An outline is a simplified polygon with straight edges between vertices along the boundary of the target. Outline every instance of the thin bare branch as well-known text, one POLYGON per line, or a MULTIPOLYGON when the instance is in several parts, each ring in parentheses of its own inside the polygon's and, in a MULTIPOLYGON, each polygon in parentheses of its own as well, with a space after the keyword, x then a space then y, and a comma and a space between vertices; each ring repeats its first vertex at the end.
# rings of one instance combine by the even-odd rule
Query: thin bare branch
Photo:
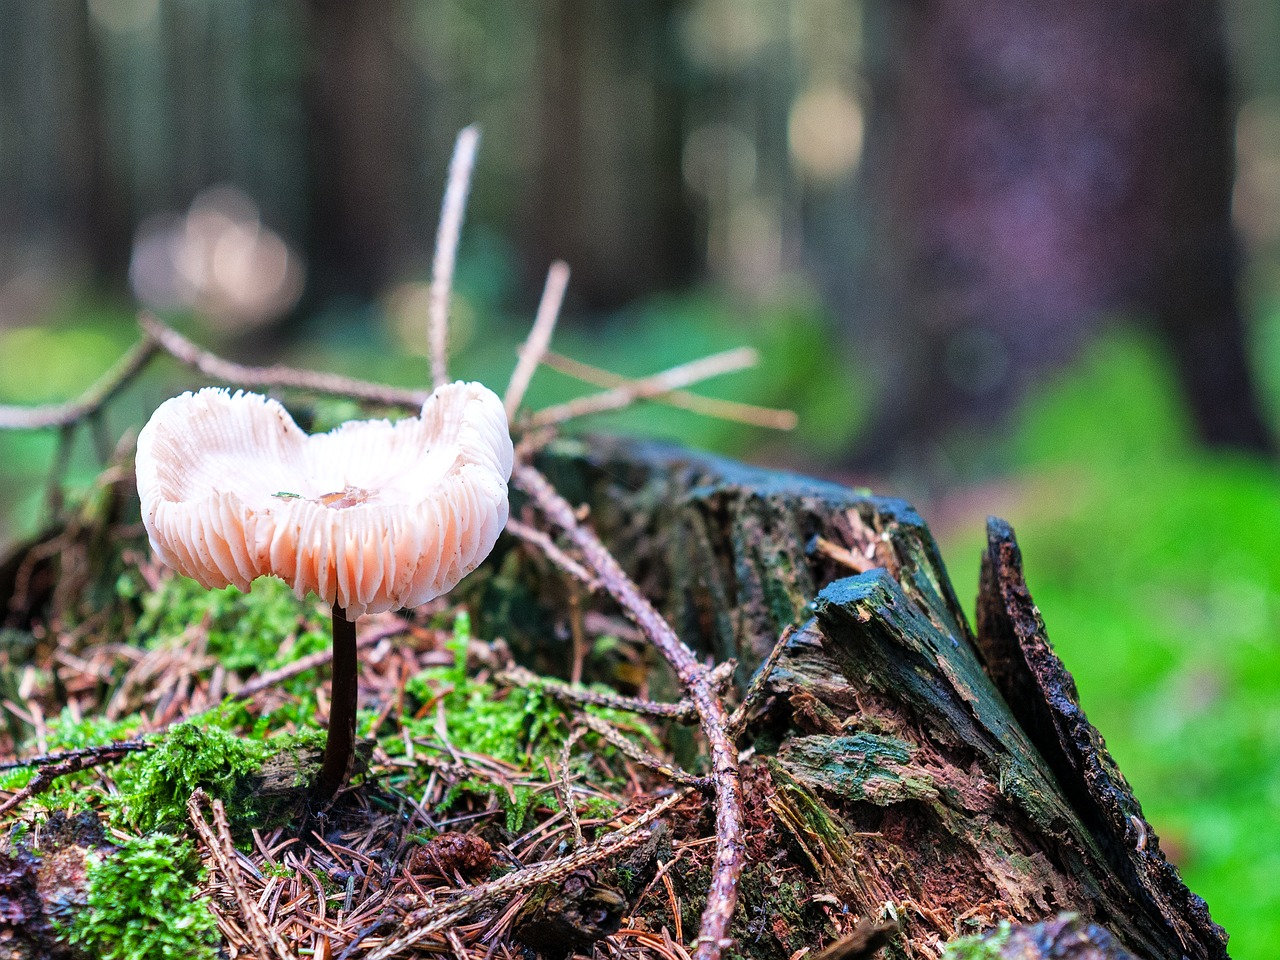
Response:
POLYGON ((421 408, 430 393, 377 384, 336 375, 281 366, 251 367, 236 364, 198 346, 151 315, 143 313, 139 319, 140 326, 170 355, 182 363, 213 379, 220 380, 242 388, 289 388, 415 411, 421 408))
MULTIPOLYGON (((251 698, 261 691, 277 686, 283 682, 310 670, 318 668, 331 662, 333 657, 332 647, 301 657, 281 667, 258 676, 247 682, 230 697, 234 700, 243 700, 251 698)), ((407 628, 407 623, 402 622, 380 629, 364 631, 357 641, 357 649, 364 649, 374 645, 389 636, 404 632, 407 628)))
POLYGON ((513 518, 509 518, 506 525, 507 532, 532 545, 554 563, 579 581, 591 591, 596 590, 599 585, 597 579, 579 563, 558 547, 548 535, 513 518))
POLYGON ((449 305, 457 253, 479 138, 479 128, 473 125, 465 128, 458 134, 449 170, 436 240, 430 293, 428 339, 431 358, 432 385, 438 387, 448 382, 447 353, 449 305))
POLYGON ((746 725, 755 709, 764 698, 768 680, 795 632, 794 625, 788 625, 753 678, 740 704, 730 717, 729 724, 729 733, 736 737, 746 725))
POLYGON ((504 398, 504 405, 509 420, 514 418, 534 373, 548 350, 553 332, 562 306, 570 274, 569 266, 562 261, 555 261, 549 269, 541 300, 529 335, 519 352, 519 359, 510 379, 504 398))
POLYGON ((708 356, 626 384, 604 392, 580 398, 535 412, 529 419, 528 425, 534 428, 561 423, 577 417, 622 409, 640 400, 650 399, 707 379, 754 366, 759 362, 758 352, 748 347, 741 347, 708 356))
POLYGON ((729 733, 727 710, 706 669, 622 569, 592 529, 580 523, 574 509, 535 468, 521 462, 513 473, 513 481, 551 522, 565 532, 607 590, 647 636, 672 667, 696 709, 709 747, 716 794, 716 856, 695 953, 698 960, 717 960, 729 943, 728 932, 737 898, 738 880, 744 861, 743 806, 737 753, 729 733))
POLYGON ((574 836, 574 847, 581 847, 584 842, 581 824, 573 798, 570 762, 573 747, 587 731, 585 727, 579 726, 574 728, 569 737, 567 737, 561 749, 558 791, 560 795, 562 806, 571 823, 574 836))
POLYGON ((704 790, 712 785, 709 778, 695 776, 654 756, 643 749, 602 718, 585 713, 579 716, 579 722, 601 737, 633 761, 676 783, 704 790))
POLYGON ((512 665, 499 672, 497 679, 515 686, 538 688, 560 702, 576 706, 594 706, 662 719, 669 719, 684 723, 693 723, 697 721, 697 712, 689 700, 682 700, 677 703, 667 703, 644 700, 616 693, 575 686, 553 678, 540 676, 523 667, 512 665))
MULTIPOLYGON (((798 417, 793 411, 707 397, 684 390, 674 390, 652 397, 653 401, 688 410, 705 416, 777 430, 792 430, 798 425, 798 417)), ((592 385, 609 389, 624 387, 631 381, 621 375, 568 357, 553 351, 547 351, 542 360, 543 364, 565 375, 592 385)))
POLYGON ((124 741, 96 747, 86 748, 6 763, 0 769, 8 769, 16 767, 36 767, 35 776, 22 788, 0 803, 0 816, 18 807, 33 796, 43 792, 53 785, 57 778, 102 764, 117 761, 132 752, 149 748, 151 744, 141 741, 124 741))
POLYGON ((112 367, 77 399, 66 403, 30 408, 11 406, 0 406, 0 429, 30 430, 74 426, 97 412, 135 379, 160 347, 152 336, 145 336, 120 357, 112 367))

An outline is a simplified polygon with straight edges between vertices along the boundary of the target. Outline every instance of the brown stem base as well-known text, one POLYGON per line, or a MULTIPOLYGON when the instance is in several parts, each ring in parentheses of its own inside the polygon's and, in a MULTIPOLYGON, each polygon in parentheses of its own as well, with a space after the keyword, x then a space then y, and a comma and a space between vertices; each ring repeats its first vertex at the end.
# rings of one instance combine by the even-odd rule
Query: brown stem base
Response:
POLYGON ((335 602, 332 621, 332 667, 331 700, 328 735, 321 768, 315 787, 315 800, 327 804, 348 781, 353 768, 357 702, 357 649, 355 624, 347 618, 344 610, 335 602))

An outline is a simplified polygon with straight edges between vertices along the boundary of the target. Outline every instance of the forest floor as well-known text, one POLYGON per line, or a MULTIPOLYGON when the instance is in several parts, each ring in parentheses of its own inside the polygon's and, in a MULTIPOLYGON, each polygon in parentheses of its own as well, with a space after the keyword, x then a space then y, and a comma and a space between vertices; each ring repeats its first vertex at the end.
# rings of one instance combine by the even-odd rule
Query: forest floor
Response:
MULTIPOLYGON (((256 956, 373 957, 420 952, 479 958, 520 956, 530 947, 551 958, 599 943, 609 957, 684 959, 705 902, 716 829, 699 777, 678 768, 676 753, 701 772, 696 741, 675 722, 620 709, 600 685, 597 704, 565 704, 539 677, 514 667, 504 644, 473 637, 467 609, 438 600, 411 613, 365 617, 359 624, 361 770, 332 806, 316 810, 310 799, 327 709, 328 610, 268 578, 246 595, 233 588, 209 591, 151 560, 140 526, 114 522, 118 497, 132 485, 109 473, 65 529, 13 557, 10 605, 24 625, 1 632, 3 716, 0 779, 0 905, 15 937, 36 955, 134 959, 256 956)), ((778 835, 762 789, 751 789, 745 806, 751 859, 743 888, 764 886, 776 907, 768 916, 740 909, 733 932, 761 957, 791 957, 814 934, 837 938, 853 925, 778 835)), ((561 643, 564 673, 611 676, 633 695, 647 697, 649 656, 642 638, 625 620, 580 608, 569 619, 579 642, 561 643)))

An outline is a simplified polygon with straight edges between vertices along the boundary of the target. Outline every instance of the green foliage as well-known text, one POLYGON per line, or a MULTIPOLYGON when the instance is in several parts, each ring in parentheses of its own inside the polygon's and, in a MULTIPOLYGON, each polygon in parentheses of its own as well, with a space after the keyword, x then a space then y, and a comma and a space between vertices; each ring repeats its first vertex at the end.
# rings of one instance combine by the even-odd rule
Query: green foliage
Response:
POLYGON ((1007 920, 1001 922, 994 930, 982 935, 974 935, 957 939, 946 946, 942 960, 1001 960, 1002 955, 1001 950, 1009 938, 1011 931, 1011 924, 1007 920))
MULTIPOLYGON (((1232 955, 1241 959, 1266 957, 1280 937, 1280 850, 1280 736, 1280 557, 1272 535, 1280 526, 1280 481, 1272 465, 1198 449, 1190 438, 1168 361, 1155 346, 1132 337, 1116 337, 1096 347, 1057 384, 1032 399, 1010 449, 1017 462, 1020 494, 1012 509, 998 508, 1014 524, 1024 553, 1028 582, 1059 654, 1076 679, 1088 717, 1100 729, 1170 856, 1232 937, 1232 955)), ((943 545, 959 592, 972 596, 982 546, 980 517, 963 536, 943 545)))
MULTIPOLYGON (((330 641, 327 629, 312 618, 313 607, 297 598, 285 582, 269 577, 256 581, 250 594, 231 587, 209 591, 194 580, 174 574, 166 577, 155 591, 143 595, 143 613, 137 629, 151 647, 188 643, 192 627, 207 629, 207 651, 229 670, 265 672, 304 656, 328 648, 330 641)), ((295 680, 299 693, 313 685, 312 677, 295 680)))
POLYGON ((196 789, 201 788, 212 798, 226 801, 232 823, 253 822, 259 812, 249 798, 252 786, 250 779, 279 745, 238 737, 209 723, 189 722, 175 726, 161 737, 157 747, 143 754, 139 760, 118 770, 116 779, 121 792, 115 800, 120 816, 128 823, 140 830, 180 829, 187 821, 186 803, 196 789))
MULTIPOLYGON (((132 738, 141 724, 141 718, 135 714, 116 720, 109 720, 101 716, 75 717, 69 709, 64 708, 46 727, 46 746, 49 753, 93 747, 132 738)), ((83 787, 96 776, 91 769, 58 778, 53 787, 37 796, 34 801, 47 810, 62 809, 73 810, 83 806, 86 798, 83 787)), ((35 774, 33 767, 20 767, 0 773, 0 790, 17 790, 27 785, 35 774)))
POLYGON ((202 877, 199 863, 189 842, 163 834, 151 834, 130 842, 111 855, 91 854, 87 863, 88 905, 76 913, 63 930, 68 939, 87 954, 105 960, 214 960, 218 955, 216 947, 219 941, 215 920, 205 899, 192 899, 192 890, 202 877))
MULTIPOLYGON (((511 766, 518 783, 503 785, 475 776, 463 780, 444 800, 443 805, 451 804, 461 791, 496 796, 506 807, 508 829, 519 830, 539 784, 549 783, 548 762, 558 771, 560 752, 570 724, 564 710, 555 700, 537 688, 515 688, 501 692, 494 684, 477 680, 467 674, 467 649, 470 638, 470 619, 465 612, 459 614, 449 646, 456 658, 452 667, 427 669, 406 681, 406 695, 418 705, 439 704, 443 707, 445 734, 449 746, 461 754, 482 755, 511 766)), ((445 752, 434 709, 418 719, 408 707, 400 724, 416 740, 445 752)), ((612 721, 624 723, 652 742, 657 742, 653 732, 630 715, 592 710, 612 721)), ((398 736, 384 741, 384 747, 393 755, 404 750, 398 736)), ((578 755, 571 762, 575 769, 583 770, 587 761, 578 755)), ((600 754, 613 757, 615 751, 606 744, 599 745, 600 754)))

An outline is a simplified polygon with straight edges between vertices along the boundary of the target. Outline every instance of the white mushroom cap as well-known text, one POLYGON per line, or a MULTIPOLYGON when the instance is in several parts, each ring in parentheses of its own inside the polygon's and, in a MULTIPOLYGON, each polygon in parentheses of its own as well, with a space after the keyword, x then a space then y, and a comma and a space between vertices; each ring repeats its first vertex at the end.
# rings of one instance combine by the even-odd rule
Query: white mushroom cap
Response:
POLYGON ((326 434, 307 436, 278 402, 257 394, 209 388, 170 399, 159 407, 139 435, 136 470, 144 523, 157 556, 166 564, 210 588, 232 584, 245 591, 257 577, 274 575, 288 582, 300 598, 311 592, 344 608, 348 617, 419 605, 450 590, 488 555, 506 522, 513 449, 502 401, 482 384, 458 382, 434 390, 417 418, 350 422, 326 434))

